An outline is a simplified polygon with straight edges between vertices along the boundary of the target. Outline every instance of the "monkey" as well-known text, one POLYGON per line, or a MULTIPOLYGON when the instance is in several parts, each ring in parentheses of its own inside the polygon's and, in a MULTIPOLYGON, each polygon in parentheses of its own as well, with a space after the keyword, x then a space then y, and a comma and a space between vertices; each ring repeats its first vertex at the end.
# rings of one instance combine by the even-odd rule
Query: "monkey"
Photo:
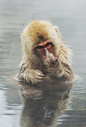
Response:
POLYGON ((53 83, 58 81, 59 82, 69 82, 73 80, 74 76, 71 65, 70 66, 71 60, 71 51, 68 47, 62 40, 58 27, 53 25, 52 24, 51 22, 43 20, 35 20, 33 21, 32 21, 28 24, 26 26, 23 31, 21 35, 22 44, 23 54, 22 60, 20 66, 20 71, 18 75, 18 79, 19 81, 23 81, 29 83, 30 83, 33 85, 44 83, 46 82, 53 83))

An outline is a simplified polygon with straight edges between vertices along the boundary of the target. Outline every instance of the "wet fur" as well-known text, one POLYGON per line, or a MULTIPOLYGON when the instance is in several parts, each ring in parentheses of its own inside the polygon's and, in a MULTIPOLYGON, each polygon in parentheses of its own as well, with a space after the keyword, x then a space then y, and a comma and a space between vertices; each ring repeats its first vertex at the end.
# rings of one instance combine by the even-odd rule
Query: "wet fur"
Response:
POLYGON ((69 81, 73 79, 73 73, 70 65, 71 55, 71 51, 67 46, 67 45, 62 42, 61 39, 59 32, 56 26, 54 26, 49 22, 40 20, 36 20, 29 23, 25 28, 22 34, 22 38, 23 54, 24 52, 21 64, 21 68, 18 77, 19 79, 24 81, 31 82, 33 84, 39 83, 45 81, 47 76, 49 77, 51 83, 52 82, 56 79, 62 81, 69 81), (39 43, 40 43, 41 38, 44 41, 48 39, 52 42, 54 46, 53 55, 58 58, 58 61, 54 60, 54 64, 52 64, 53 58, 50 58, 50 62, 48 62, 48 58, 47 57, 44 61, 39 58, 34 52, 35 45, 39 43), (45 74, 45 78, 44 76, 45 74))

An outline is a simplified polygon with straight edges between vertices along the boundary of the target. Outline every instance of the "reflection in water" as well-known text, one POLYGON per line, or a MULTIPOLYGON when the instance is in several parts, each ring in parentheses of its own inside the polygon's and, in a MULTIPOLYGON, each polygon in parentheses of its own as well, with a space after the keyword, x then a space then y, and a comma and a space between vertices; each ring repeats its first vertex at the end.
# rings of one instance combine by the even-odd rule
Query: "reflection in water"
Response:
MULTIPOLYGON (((47 127, 56 126, 57 124, 57 120, 61 113, 61 111, 62 111, 66 108, 67 102, 69 96, 69 92, 72 85, 72 83, 68 84, 64 84, 66 85, 68 85, 71 87, 67 89, 63 90, 59 89, 58 91, 58 86, 62 84, 57 84, 57 90, 56 88, 56 84, 52 84, 53 88, 52 86, 51 91, 49 88, 49 92, 46 88, 40 87, 34 87, 29 84, 29 85, 26 84, 20 85, 21 96, 24 104, 23 110, 21 116, 21 127, 47 127), (55 90, 54 88, 55 85, 55 90)), ((48 85, 50 85, 49 83, 48 85)))

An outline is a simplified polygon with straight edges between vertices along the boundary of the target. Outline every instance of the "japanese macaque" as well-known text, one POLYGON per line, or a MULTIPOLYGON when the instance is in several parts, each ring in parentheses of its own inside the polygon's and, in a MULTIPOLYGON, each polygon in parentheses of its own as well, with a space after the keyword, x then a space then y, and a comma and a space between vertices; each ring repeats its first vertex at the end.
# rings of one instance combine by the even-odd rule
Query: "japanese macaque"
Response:
POLYGON ((62 42, 60 34, 57 26, 53 26, 50 22, 42 20, 35 20, 37 21, 33 21, 28 24, 23 31, 22 36, 23 57, 22 59, 20 73, 19 71, 18 78, 19 80, 24 81, 25 81, 32 84, 32 85, 46 82, 53 83, 58 81, 59 82, 63 82, 68 81, 66 82, 72 81, 73 77, 73 73, 70 64, 70 58, 71 52, 70 50, 65 43, 62 42))

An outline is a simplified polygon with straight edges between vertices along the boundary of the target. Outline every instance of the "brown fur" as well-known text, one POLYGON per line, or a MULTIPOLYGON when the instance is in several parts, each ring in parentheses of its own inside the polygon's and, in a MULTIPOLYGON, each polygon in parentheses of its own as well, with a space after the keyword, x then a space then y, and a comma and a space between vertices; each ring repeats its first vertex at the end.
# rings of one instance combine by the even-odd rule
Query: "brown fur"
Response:
POLYGON ((53 82, 53 78, 54 80, 56 79, 62 81, 69 81, 73 79, 73 74, 72 70, 70 66, 70 58, 71 52, 67 45, 62 42, 61 39, 59 32, 56 26, 54 26, 49 22, 40 20, 36 20, 29 23, 25 28, 22 34, 22 44, 24 53, 21 64, 21 69, 19 74, 18 77, 20 80, 24 80, 33 84, 40 83, 38 82, 43 82, 43 79, 47 80, 44 78, 48 76, 50 80, 50 82, 53 82), (48 56, 45 60, 42 60, 36 53, 35 55, 34 49, 36 45, 37 44, 41 42, 41 40, 43 41, 48 40, 53 43, 54 47, 53 54, 52 56, 48 56), (55 59, 58 58, 58 60, 55 59))

